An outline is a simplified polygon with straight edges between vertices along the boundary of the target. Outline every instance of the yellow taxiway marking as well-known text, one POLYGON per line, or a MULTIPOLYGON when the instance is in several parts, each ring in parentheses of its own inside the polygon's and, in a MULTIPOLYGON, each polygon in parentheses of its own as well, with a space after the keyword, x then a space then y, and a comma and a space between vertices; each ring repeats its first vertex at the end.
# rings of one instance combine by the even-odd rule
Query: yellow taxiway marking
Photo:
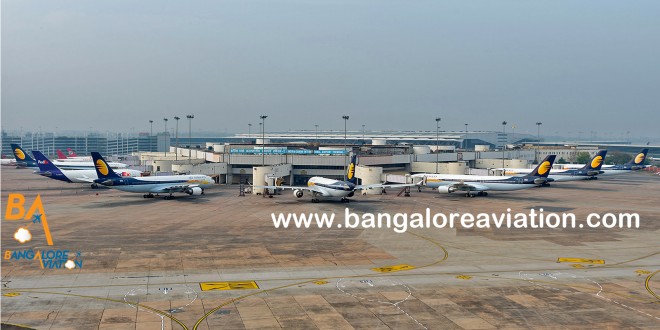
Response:
POLYGON ((639 275, 646 275, 651 274, 651 272, 647 270, 635 270, 635 274, 636 273, 639 275))
POLYGON ((2 294, 2 296, 9 297, 15 297, 21 295, 21 293, 15 292, 10 292, 2 294))
POLYGON ((660 300, 660 296, 657 295, 651 288, 649 283, 650 283, 651 278, 659 272, 660 272, 660 270, 656 270, 656 271, 652 273, 646 278, 645 283, 645 287, 648 292, 657 299, 660 300))
POLYGON ((468 275, 459 275, 455 277, 458 279, 468 280, 472 279, 472 276, 468 275))
POLYGON ((385 266, 387 267, 372 268, 373 271, 385 273, 392 272, 415 269, 414 268, 416 267, 406 264, 399 264, 401 265, 385 266))
POLYGON ((574 268, 584 268, 584 265, 580 264, 571 264, 570 266, 574 268))
POLYGON ((314 284, 321 285, 328 284, 329 282, 324 280, 321 280, 313 282, 314 284))
POLYGON ((596 259, 576 258, 558 258, 557 261, 559 263, 565 262, 572 263, 581 263, 600 264, 605 264, 605 260, 596 259))
POLYGON ((259 287, 255 281, 229 281, 225 282, 200 282, 200 288, 202 291, 223 290, 244 290, 259 289, 259 287))

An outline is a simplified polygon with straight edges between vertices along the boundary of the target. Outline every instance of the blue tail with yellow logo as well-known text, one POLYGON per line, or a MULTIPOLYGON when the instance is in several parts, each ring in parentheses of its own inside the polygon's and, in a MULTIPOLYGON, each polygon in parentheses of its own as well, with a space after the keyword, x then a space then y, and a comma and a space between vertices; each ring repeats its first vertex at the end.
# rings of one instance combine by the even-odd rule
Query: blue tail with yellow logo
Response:
POLYGON ((607 150, 601 150, 596 153, 596 154, 582 169, 582 170, 593 171, 599 171, 604 163, 604 160, 606 156, 607 152, 607 150))
POLYGON ((357 164, 357 155, 353 155, 347 169, 347 181, 354 184, 357 184, 357 179, 355 176, 355 171, 357 164))
POLYGON ((105 179, 120 178, 120 176, 116 174, 101 155, 97 152, 91 152, 91 154, 94 164, 98 179, 105 179))
POLYGON ((524 176, 525 177, 536 177, 547 178, 549 174, 555 160, 556 156, 557 155, 548 155, 532 172, 524 176))
POLYGON ((644 148, 631 160, 625 164, 623 165, 631 167, 637 167, 642 166, 646 158, 646 156, 649 150, 648 148, 644 148))
POLYGON ((17 144, 10 144, 13 153, 16 160, 16 162, 17 166, 22 167, 37 167, 37 165, 36 161, 29 156, 29 155, 22 147, 17 144))

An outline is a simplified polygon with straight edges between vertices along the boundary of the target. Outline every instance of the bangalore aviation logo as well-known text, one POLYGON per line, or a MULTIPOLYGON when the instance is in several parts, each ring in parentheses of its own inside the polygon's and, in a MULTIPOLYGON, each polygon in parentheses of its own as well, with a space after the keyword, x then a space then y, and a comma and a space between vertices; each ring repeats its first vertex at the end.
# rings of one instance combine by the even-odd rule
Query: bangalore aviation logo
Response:
MULTIPOLYGON (((54 245, 53 239, 51 234, 42 200, 40 195, 37 196, 32 204, 26 212, 25 207, 25 199, 24 195, 16 193, 9 193, 6 204, 5 221, 17 221, 26 220, 30 223, 20 225, 14 234, 14 239, 21 245, 28 243, 35 237, 45 236, 46 243, 49 247, 54 245), (40 226, 43 228, 43 235, 38 228, 40 226), (30 228, 35 225, 37 228, 30 228), (34 236, 31 231, 35 231, 34 236)), ((71 255, 69 250, 57 249, 48 248, 50 249, 18 249, 14 250, 6 249, 3 252, 3 259, 12 261, 29 260, 38 261, 41 268, 55 269, 64 268, 71 269, 78 268, 82 268, 83 262, 81 258, 81 253, 77 252, 75 256, 71 255)), ((3 247, 8 246, 3 241, 3 247)))
POLYGON ((347 177, 349 180, 353 178, 355 170, 355 164, 353 163, 352 162, 349 166, 348 170, 347 177))
POLYGON ((645 158, 645 157, 644 153, 640 153, 636 156, 635 160, 635 164, 639 164, 643 162, 645 158))
POLYGON ((592 160, 591 165, 592 168, 597 168, 602 164, 603 160, 602 156, 597 156, 592 160))
POLYGON ((21 149, 17 148, 14 151, 14 152, 16 156, 17 157, 21 160, 23 160, 25 159, 25 155, 23 151, 21 149))
POLYGON ((551 166, 550 162, 546 161, 545 161, 539 166, 538 173, 540 175, 544 175, 548 172, 551 167, 551 166))
POLYGON ((108 175, 109 171, 107 166, 105 162, 104 162, 100 159, 99 158, 96 162, 96 167, 100 173, 104 175, 108 175))

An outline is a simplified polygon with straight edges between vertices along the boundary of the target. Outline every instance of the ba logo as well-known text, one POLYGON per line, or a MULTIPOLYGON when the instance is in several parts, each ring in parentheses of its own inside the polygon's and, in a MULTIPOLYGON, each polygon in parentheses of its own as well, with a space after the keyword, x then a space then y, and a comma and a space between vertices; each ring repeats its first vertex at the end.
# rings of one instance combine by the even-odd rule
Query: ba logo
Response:
POLYGON ((546 161, 545 161, 539 166, 538 170, 538 174, 540 175, 544 175, 550 170, 551 166, 550 162, 546 161))
POLYGON ((348 168, 347 177, 349 180, 353 178, 355 170, 355 164, 353 163, 351 163, 348 168))
POLYGON ((105 162, 104 162, 100 159, 98 159, 95 165, 99 172, 104 175, 108 175, 109 171, 107 166, 105 162))
MULTIPOLYGON (((54 245, 50 230, 48 225, 47 218, 40 195, 37 195, 35 200, 26 212, 25 207, 25 199, 24 195, 16 193, 9 193, 6 205, 5 220, 11 221, 16 220, 27 220, 31 221, 27 225, 23 225, 16 230, 14 237, 21 245, 26 243, 32 240, 31 226, 35 225, 43 228, 44 233, 48 247, 54 245)), ((25 260, 38 261, 42 269, 56 269, 65 268, 69 269, 82 268, 83 264, 81 257, 81 253, 77 251, 76 256, 69 255, 70 250, 56 249, 42 249, 29 248, 15 250, 3 249, 3 259, 15 261, 25 260)), ((3 248, 7 245, 3 243, 3 248)))
POLYGON ((14 151, 15 154, 18 159, 23 160, 26 158, 24 153, 20 148, 16 148, 14 151))
POLYGON ((635 160, 635 164, 640 164, 644 161, 645 157, 644 153, 640 153, 636 156, 635 160))
POLYGON ((603 160, 602 156, 597 156, 592 160, 591 165, 592 168, 597 168, 602 164, 603 160))
POLYGON ((38 195, 26 213, 25 208, 25 198, 22 194, 10 193, 7 202, 6 207, 5 220, 32 220, 32 222, 26 226, 18 229, 13 237, 21 243, 24 243, 31 240, 32 236, 27 228, 33 224, 40 223, 43 227, 48 245, 53 245, 52 237, 48 225, 47 219, 40 195, 38 195), (38 210, 39 214, 35 215, 38 210))

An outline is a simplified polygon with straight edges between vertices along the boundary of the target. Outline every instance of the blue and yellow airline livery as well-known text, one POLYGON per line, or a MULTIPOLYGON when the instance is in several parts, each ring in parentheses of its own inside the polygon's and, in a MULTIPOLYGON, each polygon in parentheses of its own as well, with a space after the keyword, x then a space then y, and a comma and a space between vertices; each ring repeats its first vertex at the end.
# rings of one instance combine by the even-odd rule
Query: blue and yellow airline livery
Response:
POLYGON ((206 175, 184 175, 164 176, 142 177, 123 177, 116 174, 113 170, 98 152, 92 152, 92 157, 98 178, 93 182, 106 186, 110 188, 129 192, 140 193, 144 193, 143 198, 153 198, 155 194, 165 193, 165 199, 173 199, 172 193, 176 192, 180 192, 192 195, 202 195, 205 189, 212 186, 214 182, 212 178, 206 175))
POLYGON ((353 155, 350 162, 347 167, 346 177, 346 181, 332 179, 321 177, 313 177, 308 180, 307 186, 254 186, 254 188, 275 189, 288 189, 293 190, 293 195, 298 198, 303 197, 305 191, 310 192, 312 196, 312 202, 319 202, 321 198, 340 198, 340 202, 349 202, 348 197, 353 197, 357 190, 385 188, 395 188, 415 186, 419 184, 381 184, 357 185, 357 178, 355 174, 357 163, 357 156, 353 155))
POLYGON ((16 160, 16 166, 22 168, 38 168, 37 164, 35 160, 31 158, 23 148, 17 144, 10 144, 13 153, 16 160))

